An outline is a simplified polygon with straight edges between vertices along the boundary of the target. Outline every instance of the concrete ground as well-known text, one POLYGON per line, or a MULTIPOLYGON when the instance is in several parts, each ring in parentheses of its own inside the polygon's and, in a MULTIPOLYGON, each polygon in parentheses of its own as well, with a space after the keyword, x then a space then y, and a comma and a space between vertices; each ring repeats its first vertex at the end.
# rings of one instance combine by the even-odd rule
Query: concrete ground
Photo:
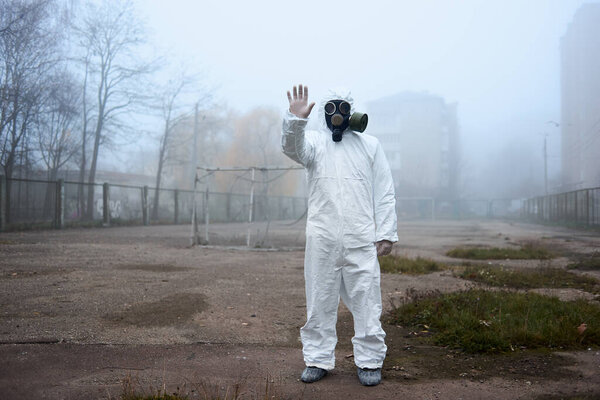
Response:
MULTIPOLYGON (((0 237, 0 391, 0 398, 100 399, 117 398, 123 393, 123 382, 130 382, 140 393, 163 387, 172 393, 178 387, 192 398, 208 398, 232 392, 238 385, 246 398, 264 398, 265 390, 277 398, 428 399, 509 399, 580 394, 584 398, 600 398, 600 353, 598 349, 558 353, 519 352, 502 356, 475 356, 417 343, 408 337, 406 329, 384 323, 389 351, 383 371, 384 383, 371 389, 358 385, 351 353, 352 319, 344 306, 339 307, 337 368, 323 381, 308 386, 298 381, 303 365, 298 330, 304 322, 303 253, 303 224, 272 223, 267 241, 286 251, 272 251, 215 246, 189 247, 189 226, 161 226, 2 233, 0 237)), ((480 221, 438 221, 400 222, 398 254, 429 257, 442 262, 460 262, 445 256, 447 250, 462 245, 517 246, 527 241, 537 241, 560 252, 563 256, 550 261, 499 261, 495 263, 525 267, 564 266, 571 260, 600 249, 600 235, 593 232, 510 222, 484 220, 480 221)), ((419 292, 463 290, 475 284, 454 277, 449 271, 421 276, 383 274, 382 284, 385 312, 419 292)), ((243 224, 210 225, 210 236, 225 244, 244 237, 248 227, 243 224)), ((545 290, 566 300, 582 297, 595 301, 591 294, 577 290, 545 290)))

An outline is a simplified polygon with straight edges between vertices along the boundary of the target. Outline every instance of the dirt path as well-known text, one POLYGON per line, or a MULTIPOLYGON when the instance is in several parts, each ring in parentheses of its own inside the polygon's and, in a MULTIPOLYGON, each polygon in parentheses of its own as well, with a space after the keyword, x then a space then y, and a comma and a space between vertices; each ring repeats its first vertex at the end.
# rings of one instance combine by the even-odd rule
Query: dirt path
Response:
MULTIPOLYGON (((600 353, 594 350, 564 354, 523 353, 500 357, 470 356, 438 348, 422 346, 411 340, 402 328, 386 325, 388 351, 382 385, 374 388, 361 388, 356 379, 351 353, 352 322, 348 311, 341 305, 338 326, 337 369, 322 382, 306 386, 297 380, 303 366, 299 340, 299 327, 304 323, 303 254, 301 250, 272 252, 216 248, 188 247, 189 226, 152 226, 0 234, 0 358, 0 398, 115 398, 120 392, 119 381, 129 373, 137 376, 143 389, 164 381, 171 390, 185 382, 226 387, 245 381, 245 390, 264 391, 267 374, 273 378, 273 389, 292 398, 394 398, 419 399, 534 398, 542 394, 600 394, 600 353)), ((402 222, 396 252, 454 262, 444 255, 447 249, 463 244, 509 246, 529 240, 538 240, 571 256, 588 253, 600 247, 600 236, 590 232, 493 221, 402 222)), ((382 290, 386 310, 413 291, 456 291, 473 285, 446 272, 423 276, 383 275, 382 290)), ((304 245, 299 227, 281 224, 270 228, 279 245, 290 248, 304 245)), ((222 238, 243 236, 244 225, 213 225, 210 235, 222 238)), ((511 264, 536 267, 540 262, 517 262, 511 264)), ((563 257, 551 262, 563 267, 569 260, 563 257)), ((563 296, 578 296, 572 291, 563 296)))

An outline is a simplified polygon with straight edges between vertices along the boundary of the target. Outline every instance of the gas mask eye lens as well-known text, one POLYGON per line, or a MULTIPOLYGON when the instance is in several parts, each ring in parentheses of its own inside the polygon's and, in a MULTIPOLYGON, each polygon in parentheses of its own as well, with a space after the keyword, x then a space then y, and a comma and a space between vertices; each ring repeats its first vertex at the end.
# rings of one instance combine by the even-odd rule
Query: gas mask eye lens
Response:
POLYGON ((328 115, 332 115, 335 111, 336 108, 334 103, 330 102, 328 102, 327 104, 326 102, 324 109, 326 114, 328 115))
POLYGON ((349 103, 347 102, 341 102, 339 105, 339 111, 343 114, 349 114, 351 108, 349 103))

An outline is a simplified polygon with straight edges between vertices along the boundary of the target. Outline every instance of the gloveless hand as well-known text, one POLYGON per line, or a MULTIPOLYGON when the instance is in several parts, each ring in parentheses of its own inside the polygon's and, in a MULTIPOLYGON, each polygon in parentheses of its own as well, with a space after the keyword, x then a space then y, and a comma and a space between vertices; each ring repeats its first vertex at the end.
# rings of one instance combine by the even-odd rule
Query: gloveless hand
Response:
POLYGON ((392 249, 393 243, 387 240, 382 240, 375 243, 378 257, 379 256, 384 256, 390 254, 390 253, 392 249))
POLYGON ((290 106, 289 107, 289 111, 293 114, 300 118, 308 118, 315 104, 315 102, 308 104, 308 87, 301 84, 299 84, 298 89, 295 85, 293 88, 293 97, 289 90, 287 91, 287 95, 290 106))

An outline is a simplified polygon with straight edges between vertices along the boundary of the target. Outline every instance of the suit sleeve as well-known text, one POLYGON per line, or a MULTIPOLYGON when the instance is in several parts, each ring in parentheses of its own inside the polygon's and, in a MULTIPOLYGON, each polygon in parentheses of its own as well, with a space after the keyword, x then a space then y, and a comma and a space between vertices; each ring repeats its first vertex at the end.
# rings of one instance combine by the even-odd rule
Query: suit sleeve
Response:
POLYGON ((310 135, 307 135, 305 129, 308 119, 300 118, 287 111, 284 117, 283 122, 281 142, 283 153, 293 160, 306 167, 314 160, 315 152, 315 146, 310 135))
POLYGON ((373 163, 373 185, 374 207, 374 215, 376 226, 376 241, 387 240, 391 242, 398 242, 397 229, 397 219, 395 207, 395 194, 394 185, 391 172, 381 144, 377 142, 377 148, 373 163))

